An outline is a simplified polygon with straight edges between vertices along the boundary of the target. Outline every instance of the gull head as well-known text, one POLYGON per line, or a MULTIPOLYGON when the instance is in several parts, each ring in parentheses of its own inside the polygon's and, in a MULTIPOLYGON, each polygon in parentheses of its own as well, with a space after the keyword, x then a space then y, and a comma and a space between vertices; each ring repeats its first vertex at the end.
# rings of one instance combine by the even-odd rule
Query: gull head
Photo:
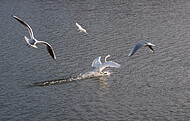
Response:
POLYGON ((147 45, 154 46, 155 46, 155 45, 149 42, 148 41, 147 45))
POLYGON ((111 57, 110 53, 109 55, 108 53, 107 57, 111 57))

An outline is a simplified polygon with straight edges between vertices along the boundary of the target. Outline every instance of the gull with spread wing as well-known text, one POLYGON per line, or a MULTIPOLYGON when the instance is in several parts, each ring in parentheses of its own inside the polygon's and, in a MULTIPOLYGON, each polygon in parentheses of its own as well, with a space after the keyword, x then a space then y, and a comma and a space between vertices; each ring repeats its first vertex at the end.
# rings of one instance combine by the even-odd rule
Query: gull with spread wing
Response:
POLYGON ((101 56, 97 57, 92 63, 92 67, 96 68, 92 71, 102 73, 102 70, 106 68, 107 67, 114 67, 119 68, 120 66, 121 65, 117 63, 112 61, 107 61, 106 59, 109 57, 111 57, 111 55, 107 55, 105 58, 105 62, 103 63, 101 63, 101 56))
POLYGON ((30 35, 30 39, 25 36, 24 37, 27 43, 27 45, 28 47, 33 46, 31 47, 37 48, 36 44, 39 43, 44 44, 46 46, 47 50, 52 57, 53 59, 57 59, 56 58, 53 48, 52 49, 51 45, 44 41, 39 41, 36 39, 34 37, 32 29, 28 24, 21 19, 16 16, 13 15, 11 16, 17 20, 26 27, 27 27, 28 30, 30 35))
POLYGON ((141 42, 137 43, 139 44, 134 45, 130 52, 128 56, 130 57, 131 56, 139 49, 144 46, 147 47, 145 46, 149 47, 149 49, 153 52, 154 52, 154 48, 153 50, 152 46, 156 46, 155 45, 149 42, 145 42, 143 41, 141 42))

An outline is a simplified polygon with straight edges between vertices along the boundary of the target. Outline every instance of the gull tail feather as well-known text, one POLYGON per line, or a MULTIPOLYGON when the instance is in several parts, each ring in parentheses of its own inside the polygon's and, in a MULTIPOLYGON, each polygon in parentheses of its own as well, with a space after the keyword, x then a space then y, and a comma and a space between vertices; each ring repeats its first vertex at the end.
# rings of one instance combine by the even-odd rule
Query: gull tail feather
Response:
POLYGON ((32 47, 37 48, 39 48, 35 45, 31 45, 32 47))

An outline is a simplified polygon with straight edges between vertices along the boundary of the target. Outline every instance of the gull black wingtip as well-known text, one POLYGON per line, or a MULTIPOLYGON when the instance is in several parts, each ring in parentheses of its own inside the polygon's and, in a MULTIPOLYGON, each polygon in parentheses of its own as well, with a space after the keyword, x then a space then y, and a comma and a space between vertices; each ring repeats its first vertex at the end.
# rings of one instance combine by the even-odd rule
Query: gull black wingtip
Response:
POLYGON ((16 18, 14 17, 16 16, 12 15, 13 18, 16 18))
POLYGON ((134 53, 133 54, 129 54, 128 57, 131 57, 134 53))

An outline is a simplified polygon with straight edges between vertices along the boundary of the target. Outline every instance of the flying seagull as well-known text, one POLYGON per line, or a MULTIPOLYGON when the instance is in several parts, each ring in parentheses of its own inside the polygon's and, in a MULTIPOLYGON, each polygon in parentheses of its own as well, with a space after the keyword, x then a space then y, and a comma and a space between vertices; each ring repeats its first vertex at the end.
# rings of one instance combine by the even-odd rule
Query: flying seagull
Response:
POLYGON ((11 16, 17 20, 26 27, 27 27, 28 30, 30 35, 30 39, 25 36, 24 37, 27 43, 27 45, 28 47, 33 46, 31 47, 37 48, 36 44, 39 43, 44 44, 46 46, 47 50, 54 60, 56 59, 56 58, 53 48, 52 49, 51 45, 44 41, 39 41, 36 39, 34 37, 32 29, 28 24, 21 19, 16 16, 13 15, 11 16))
POLYGON ((97 57, 92 63, 92 67, 96 68, 94 70, 94 72, 97 72, 102 73, 102 70, 106 68, 107 67, 114 67, 119 68, 120 66, 121 65, 115 62, 111 61, 106 62, 108 61, 106 59, 109 57, 111 57, 111 55, 107 55, 105 58, 105 62, 103 63, 102 64, 100 58, 101 60, 101 56, 97 57))
POLYGON ((142 42, 137 43, 139 44, 134 45, 130 52, 128 56, 130 57, 131 56, 140 48, 143 46, 145 46, 149 47, 149 48, 153 53, 154 51, 155 50, 151 47, 156 45, 149 43, 151 42, 146 42, 142 41, 142 42))
POLYGON ((85 29, 81 27, 81 24, 80 26, 77 22, 76 25, 78 28, 79 32, 83 32, 87 34, 88 34, 85 29))

